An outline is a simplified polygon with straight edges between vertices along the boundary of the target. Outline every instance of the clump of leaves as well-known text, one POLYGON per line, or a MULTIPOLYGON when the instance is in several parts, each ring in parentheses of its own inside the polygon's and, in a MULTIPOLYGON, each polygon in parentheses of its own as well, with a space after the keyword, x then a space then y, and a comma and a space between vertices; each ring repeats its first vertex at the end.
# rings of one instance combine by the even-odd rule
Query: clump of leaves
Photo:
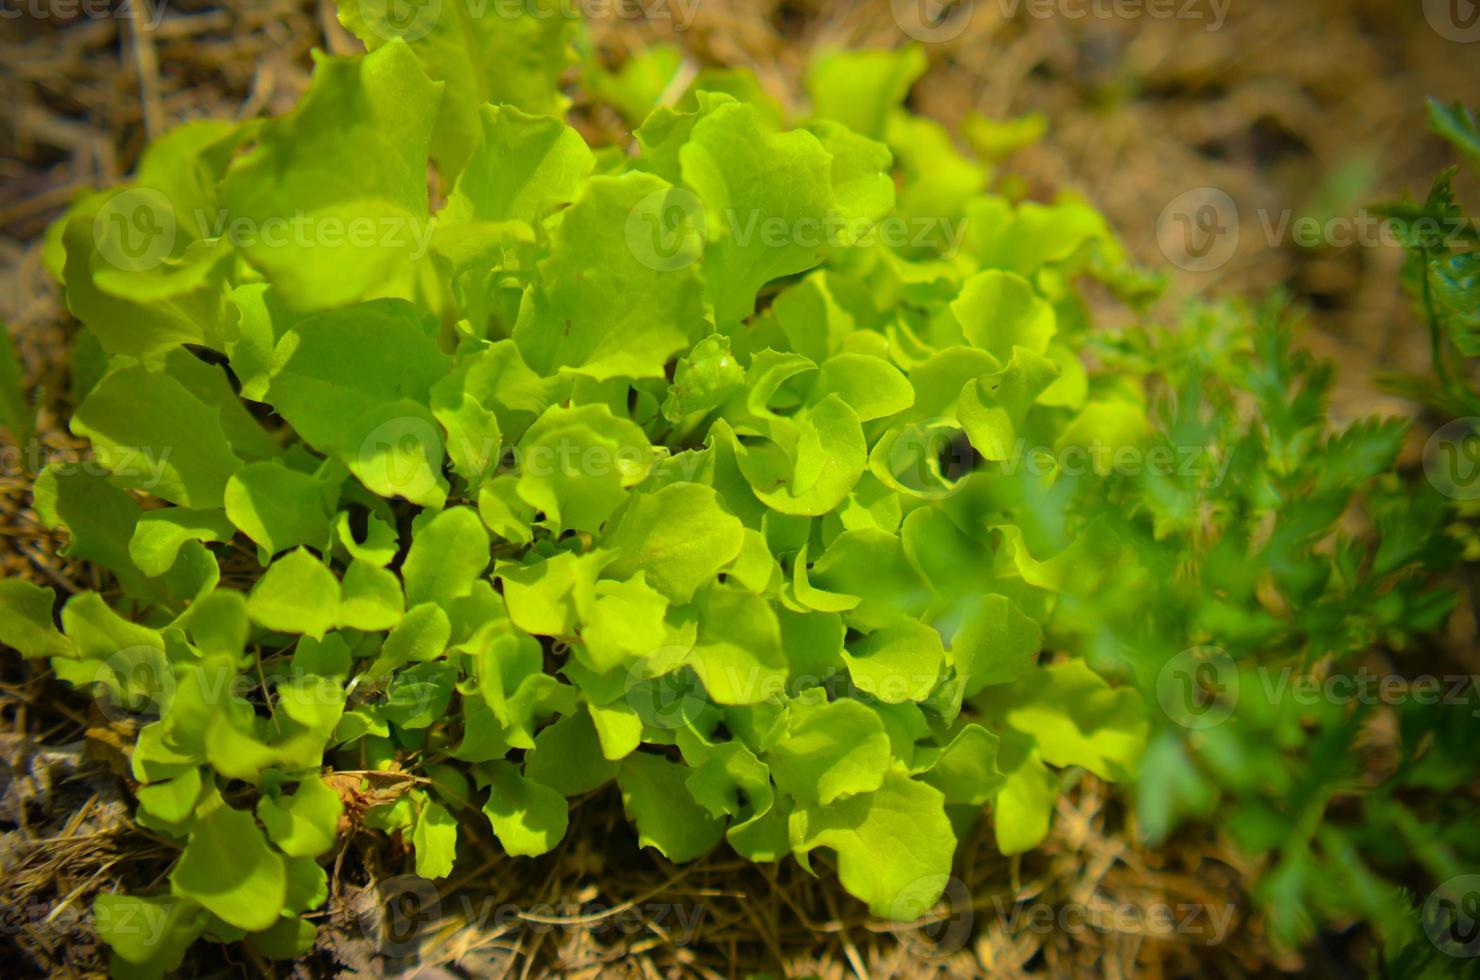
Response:
POLYGON ((38 511, 69 534, 68 553, 111 570, 119 591, 72 596, 54 628, 52 590, 7 581, 2 639, 143 724, 131 757, 140 823, 182 847, 161 893, 101 896, 94 910, 120 976, 170 971, 197 937, 245 941, 265 956, 290 957, 307 949, 342 821, 402 835, 422 877, 448 876, 468 821, 484 821, 509 855, 545 854, 566 832, 569 800, 614 781, 641 843, 680 863, 726 844, 756 862, 834 853, 841 882, 879 915, 913 920, 941 896, 960 834, 989 807, 1002 851, 1024 852, 1046 835, 1060 767, 1082 766, 1113 780, 1133 774, 1148 730, 1142 699, 1071 660, 1039 667, 1042 632, 1064 578, 1081 579, 1107 543, 1091 529, 1056 556, 1038 552, 1017 527, 1036 503, 1003 468, 1023 440, 1048 447, 1135 425, 1140 406, 1091 380, 1076 354, 1087 317, 1071 283, 1091 273, 1128 292, 1141 286, 1097 213, 1075 201, 1018 204, 986 192, 989 170, 956 152, 945 130, 898 107, 924 63, 918 52, 832 56, 813 77, 817 114, 794 128, 729 75, 654 110, 636 132, 636 153, 590 146, 560 118, 567 101, 556 86, 576 25, 560 16, 434 18, 412 31, 376 19, 371 4, 345 3, 340 18, 371 50, 361 57, 322 57, 303 101, 282 119, 186 124, 148 149, 134 182, 80 200, 53 229, 47 255, 102 370, 79 372, 73 431, 90 439, 97 466, 46 468, 35 484, 38 511))
MULTIPOLYGON (((1141 780, 1142 820, 1156 834, 1212 807, 1222 784, 1283 774, 1271 794, 1318 823, 1325 798, 1297 758, 1301 720, 1274 719, 1276 763, 1192 755, 1155 711, 1158 670, 1195 641, 1319 658, 1434 625, 1446 609, 1423 575, 1445 559, 1431 511, 1388 486, 1399 428, 1377 422, 1329 435, 1321 405, 1327 376, 1270 326, 1252 335, 1236 311, 1207 311, 1182 331, 1093 335, 1076 284, 1092 276, 1135 308, 1156 293, 1156 279, 1131 266, 1097 212, 1068 196, 1048 205, 991 192, 994 167, 959 152, 949 131, 900 107, 925 64, 918 50, 823 55, 809 74, 813 115, 792 120, 743 73, 699 73, 683 92, 664 52, 617 74, 587 64, 588 83, 639 125, 632 150, 591 146, 565 122, 561 78, 579 28, 550 9, 509 18, 423 14, 394 24, 370 4, 344 2, 340 18, 370 52, 320 61, 302 102, 282 119, 184 125, 149 148, 132 183, 81 199, 52 230, 47 257, 83 327, 72 429, 91 440, 97 466, 46 468, 35 484, 38 511, 69 534, 68 553, 111 570, 119 590, 72 596, 53 625, 53 591, 21 582, 0 583, 0 639, 143 723, 132 756, 140 823, 181 846, 166 889, 100 898, 93 909, 119 975, 160 975, 201 935, 289 958, 313 944, 308 914, 326 899, 325 860, 347 824, 401 835, 424 878, 448 876, 472 822, 483 822, 510 856, 546 854, 566 833, 570 800, 614 782, 641 844, 682 863, 723 845, 758 863, 833 854, 840 882, 879 916, 914 920, 941 897, 959 840, 985 814, 1004 854, 1029 851, 1045 837, 1065 768, 1131 779, 1150 740, 1157 766, 1141 780), (1371 494, 1384 541, 1378 549, 1333 533, 1346 509, 1371 494), (1123 454, 1154 466, 1127 477, 1123 454), (1237 410, 1251 393, 1263 419, 1237 410)), ((967 136, 999 157, 1035 128, 975 119, 967 136)), ((1266 830, 1280 815, 1251 790, 1245 825, 1266 830)), ((1315 826, 1290 852, 1317 839, 1334 861, 1348 843, 1315 826)))

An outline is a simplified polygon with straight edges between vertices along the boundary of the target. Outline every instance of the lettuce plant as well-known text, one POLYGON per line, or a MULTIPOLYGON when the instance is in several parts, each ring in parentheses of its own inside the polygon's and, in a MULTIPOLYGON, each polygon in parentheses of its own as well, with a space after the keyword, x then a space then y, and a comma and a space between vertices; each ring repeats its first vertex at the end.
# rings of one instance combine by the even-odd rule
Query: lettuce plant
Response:
MULTIPOLYGON (((1149 488, 1150 509, 1116 496, 1119 459, 1171 442, 1207 456, 1207 433, 1166 433, 1129 349, 1087 370, 1088 310, 1075 285, 1093 278, 1136 308, 1157 283, 1129 264, 1099 214, 1073 198, 1043 204, 992 193, 993 165, 959 153, 949 131, 900 107, 925 65, 919 51, 829 55, 810 74, 813 116, 792 120, 743 75, 707 72, 670 104, 647 74, 587 72, 599 94, 641 122, 628 146, 590 146, 569 123, 561 80, 580 27, 552 10, 464 17, 452 3, 391 23, 382 4, 343 2, 339 17, 369 53, 321 58, 299 105, 281 119, 186 123, 147 149, 133 182, 82 198, 51 230, 46 254, 80 323, 71 429, 93 446, 87 465, 52 463, 36 479, 37 512, 68 534, 67 554, 108 569, 115 587, 67 598, 55 627, 53 590, 18 581, 0 582, 0 638, 139 727, 132 755, 138 823, 181 848, 167 881, 152 893, 100 895, 93 914, 122 977, 172 971, 202 935, 287 959, 311 948, 330 855, 350 827, 400 835, 428 880, 452 873, 461 836, 483 823, 510 856, 544 855, 565 835, 570 801, 614 783, 640 844, 681 863, 724 845, 756 863, 833 855, 840 882, 879 916, 915 920, 940 899, 960 837, 985 817, 1003 854, 1029 851, 1046 836, 1063 768, 1081 767, 1112 781, 1134 776, 1152 728, 1145 675, 1111 655, 1164 569, 1145 559, 1138 520, 1195 538, 1191 503, 1169 484, 1149 488), (1087 657, 1042 656, 1046 636, 1087 657)), ((977 119, 983 146, 1015 139, 977 119)), ((1386 429, 1365 461, 1390 463, 1386 429)), ((1314 587, 1285 561, 1297 597, 1314 587)))
POLYGON ((68 554, 108 568, 118 591, 70 597, 53 628, 51 589, 7 581, 5 640, 141 725, 132 757, 139 822, 182 848, 160 893, 100 896, 94 913, 121 975, 168 971, 202 934, 289 957, 310 947, 329 854, 346 824, 401 834, 424 878, 448 876, 467 821, 484 821, 509 855, 542 855, 563 838, 570 800, 614 782, 641 844, 682 863, 723 843, 755 862, 834 853, 841 883, 879 915, 913 920, 941 896, 960 834, 988 808, 1002 851, 1023 852, 1046 834, 1060 766, 1084 766, 1111 780, 1131 775, 1148 732, 1141 697, 1109 686, 1079 660, 1039 666, 1042 628, 1063 578, 1084 576, 1106 542, 1090 528, 1057 554, 1036 554, 1019 525, 1050 478, 1015 466, 1023 444, 1058 447, 1143 424, 1136 400, 1094 384, 1076 354, 1086 314, 1071 285, 1082 274, 1133 280, 1101 218, 1081 203, 1018 203, 986 193, 988 168, 956 153, 945 130, 898 108, 920 56, 842 55, 814 79, 819 114, 789 129, 766 101, 700 88, 647 116, 632 149, 591 147, 563 119, 557 86, 574 25, 559 17, 438 19, 419 33, 374 21, 370 5, 345 4, 340 17, 371 49, 363 57, 322 57, 299 105, 281 119, 185 124, 148 149, 134 182, 80 200, 54 228, 47 252, 83 333, 72 430, 90 440, 97 465, 48 467, 36 481, 37 510, 69 534, 68 554))

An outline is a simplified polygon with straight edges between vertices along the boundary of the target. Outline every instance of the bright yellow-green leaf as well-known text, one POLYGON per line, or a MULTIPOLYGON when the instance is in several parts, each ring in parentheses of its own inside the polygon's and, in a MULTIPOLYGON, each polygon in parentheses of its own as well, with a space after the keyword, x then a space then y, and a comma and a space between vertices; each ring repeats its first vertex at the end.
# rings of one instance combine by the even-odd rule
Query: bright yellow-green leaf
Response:
POLYGON ((234 473, 227 485, 225 496, 226 513, 231 522, 270 555, 301 545, 324 549, 331 537, 331 504, 337 492, 318 478, 293 470, 275 460, 249 464, 234 473))
POLYGON ((400 581, 392 572, 362 561, 353 561, 346 570, 341 585, 341 599, 338 622, 341 626, 368 631, 386 630, 395 627, 404 614, 404 600, 400 581))
POLYGON ((780 628, 773 608, 763 598, 716 584, 699 597, 699 634, 691 655, 691 663, 714 703, 729 705, 755 704, 779 694, 788 675, 788 665, 781 643, 780 628))
POLYGON ((448 809, 439 803, 428 799, 421 806, 414 819, 412 827, 412 841, 415 852, 415 869, 419 877, 433 879, 446 877, 451 873, 455 858, 457 835, 457 820, 448 809))
POLYGON ((624 579, 642 571, 650 584, 676 603, 687 603, 700 588, 714 581, 719 570, 736 558, 742 547, 743 529, 740 520, 725 510, 713 488, 693 483, 673 483, 652 494, 635 495, 602 545, 616 555, 606 574, 624 579))
POLYGON ((1148 737, 1147 709, 1139 692, 1130 688, 1113 689, 1082 661, 1073 660, 1024 674, 1015 685, 989 688, 976 700, 991 716, 1000 717, 1011 728, 1032 741, 1044 761, 1056 766, 1081 766, 1110 781, 1131 779, 1148 737))
POLYGON ((328 851, 337 841, 339 820, 344 808, 338 794, 315 774, 302 780, 294 791, 275 799, 266 795, 258 802, 257 813, 276 846, 286 854, 295 857, 316 857, 328 851))
POLYGON ((362 58, 339 58, 316 54, 316 70, 308 91, 292 113, 264 124, 253 150, 233 164, 219 191, 238 247, 271 281, 286 303, 299 309, 328 309, 364 298, 407 264, 425 257, 433 227, 429 216, 426 169, 433 123, 442 97, 442 84, 429 81, 406 44, 394 41, 362 58))
POLYGON ((710 850, 719 840, 724 828, 723 822, 714 818, 693 800, 685 785, 691 770, 650 753, 636 752, 623 761, 618 777, 624 807, 629 817, 637 826, 639 844, 656 848, 670 861, 681 863, 695 859, 710 850))
POLYGON ((878 791, 853 796, 826 806, 803 806, 791 813, 790 836, 794 852, 801 858, 818 846, 835 849, 841 881, 849 892, 867 903, 872 914, 899 921, 913 921, 933 906, 946 886, 957 841, 945 813, 943 796, 937 789, 916 781, 895 770, 888 771, 878 791))
POLYGON ((608 782, 618 772, 618 764, 603 755, 601 743, 591 718, 582 712, 564 717, 540 731, 535 738, 534 747, 526 756, 525 775, 536 782, 551 787, 563 796, 572 797, 589 792, 608 782))
POLYGON ((529 505, 544 514, 545 523, 556 530, 598 531, 622 502, 626 489, 640 482, 652 465, 651 449, 645 433, 630 420, 613 415, 605 405, 586 405, 572 408, 552 406, 528 429, 519 445, 520 468, 516 493, 529 505))
POLYGON ((90 439, 99 461, 121 485, 150 492, 185 508, 221 508, 228 479, 243 463, 234 455, 221 428, 218 411, 205 405, 170 374, 152 372, 141 366, 118 369, 103 379, 73 416, 72 431, 90 439))
POLYGON ((878 790, 884 781, 891 757, 889 738, 878 715, 858 701, 842 700, 817 704, 797 702, 789 707, 786 733, 765 756, 778 788, 800 803, 829 805, 841 797, 878 790))
POLYGON ((594 671, 603 672, 615 669, 640 658, 665 644, 668 633, 665 617, 669 603, 663 595, 647 584, 643 571, 623 582, 606 579, 596 582, 592 601, 581 617, 583 622, 580 632, 582 643, 575 651, 594 671))
POLYGON ((491 794, 482 808, 506 853, 512 856, 536 856, 547 853, 555 847, 563 837, 568 823, 568 803, 560 793, 520 774, 517 767, 510 763, 497 762, 489 765, 484 771, 488 778, 491 794))
POLYGON ((649 174, 632 173, 619 177, 593 177, 579 200, 567 210, 554 234, 549 257, 539 265, 541 283, 560 283, 558 290, 539 285, 530 287, 513 334, 529 366, 545 374, 561 371, 598 379, 662 377, 665 362, 709 332, 705 325, 697 266, 667 253, 667 240, 688 232, 650 224, 668 220, 664 198, 673 188, 649 174))
POLYGON ((17 650, 26 658, 72 656, 72 643, 57 630, 53 621, 54 591, 19 579, 0 580, 0 641, 17 650))
POLYGON ((283 859, 269 847, 266 837, 249 813, 228 807, 218 794, 208 793, 191 828, 190 840, 169 877, 174 893, 193 900, 232 926, 250 931, 265 930, 275 924, 286 897, 286 874, 283 859))
POLYGON ((301 633, 319 637, 335 626, 340 616, 340 585, 333 573, 308 551, 300 547, 275 561, 253 588, 248 599, 247 610, 253 621, 266 628, 282 632, 301 633))
POLYGON ((569 49, 580 22, 566 8, 550 0, 535 0, 513 5, 481 5, 468 0, 447 0, 404 9, 375 0, 346 0, 338 5, 339 20, 372 51, 406 42, 427 75, 446 84, 433 132, 432 151, 448 180, 459 173, 479 142, 479 108, 486 103, 512 105, 528 113, 559 114, 567 103, 557 84, 561 72, 572 59, 569 49))
POLYGON ((946 660, 940 635, 934 628, 911 621, 903 621, 873 632, 844 651, 843 658, 856 687, 890 704, 923 701, 939 682, 946 660))
POLYGON ((490 556, 488 534, 476 512, 466 507, 455 507, 436 515, 417 529, 402 570, 408 606, 432 601, 446 607, 454 600, 468 594, 489 564, 490 556))
POLYGON ((813 59, 807 75, 807 86, 816 115, 844 123, 857 132, 875 138, 883 138, 890 115, 898 110, 911 87, 927 69, 925 50, 916 44, 895 50, 828 51, 813 59))

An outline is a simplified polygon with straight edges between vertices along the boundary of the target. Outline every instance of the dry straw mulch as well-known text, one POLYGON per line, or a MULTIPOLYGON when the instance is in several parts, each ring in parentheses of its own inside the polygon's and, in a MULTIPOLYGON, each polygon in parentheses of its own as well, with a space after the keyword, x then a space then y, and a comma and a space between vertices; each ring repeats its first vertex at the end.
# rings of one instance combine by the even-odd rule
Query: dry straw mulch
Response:
MULTIPOLYGON (((534 861, 502 858, 487 833, 474 828, 459 875, 433 893, 406 880, 405 847, 375 834, 350 832, 333 862, 332 895, 315 955, 295 965, 258 963, 242 952, 203 946, 189 965, 195 974, 389 973, 419 962, 420 976, 543 976, 942 975, 1244 976, 1303 962, 1266 942, 1246 891, 1258 869, 1206 832, 1190 831, 1156 852, 1140 846, 1121 802, 1099 781, 1085 775, 1062 797, 1050 841, 1021 862, 1000 858, 985 828, 969 839, 942 910, 919 931, 870 920, 825 867, 815 880, 792 864, 753 867, 722 851, 682 868, 640 851, 609 790, 577 802, 570 832, 556 853, 534 861)), ((1138 259, 1159 263, 1156 217, 1179 191, 1211 185, 1229 191, 1245 219, 1235 259, 1213 274, 1180 277, 1175 291, 1286 287, 1313 308, 1314 347, 1345 362, 1337 411, 1409 410, 1368 383, 1375 366, 1422 368, 1423 344, 1394 284, 1398 255, 1363 247, 1306 250, 1267 239, 1261 214, 1342 212, 1407 189, 1421 193, 1446 156, 1423 132, 1423 95, 1473 95, 1473 57, 1428 29, 1416 7, 1373 0, 1242 0, 1217 32, 1201 21, 1007 18, 1008 4, 978 2, 960 36, 929 48, 933 68, 912 96, 915 108, 953 124, 973 108, 994 116, 1041 110, 1053 121, 1048 138, 1013 161, 1038 197, 1075 187, 1107 212, 1138 259)), ((310 48, 349 49, 328 4, 278 0, 218 4, 174 0, 152 30, 134 20, 86 16, 0 19, 0 305, 32 382, 42 391, 39 445, 0 453, 0 570, 69 592, 109 587, 98 571, 60 556, 63 540, 41 528, 29 503, 37 463, 86 451, 65 430, 71 321, 41 267, 40 234, 76 192, 125 177, 150 137, 186 118, 282 112, 307 84, 310 48)), ((31 666, 0 660, 0 960, 11 974, 92 974, 106 965, 86 912, 98 890, 159 884, 174 852, 128 820, 127 731, 31 666)), ((810 53, 827 46, 894 45, 902 40, 885 1, 733 0, 698 4, 688 29, 675 35, 670 22, 607 17, 591 25, 600 50, 615 61, 646 40, 677 41, 697 63, 750 66, 779 98, 795 101, 810 53)), ((577 117, 595 133, 611 131, 613 120, 578 106, 577 117)))

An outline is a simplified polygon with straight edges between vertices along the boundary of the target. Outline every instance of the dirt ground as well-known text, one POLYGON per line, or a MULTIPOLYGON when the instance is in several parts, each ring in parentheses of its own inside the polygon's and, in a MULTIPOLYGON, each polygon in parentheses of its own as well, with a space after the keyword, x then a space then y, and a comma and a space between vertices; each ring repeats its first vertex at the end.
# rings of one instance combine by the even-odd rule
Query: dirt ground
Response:
MULTIPOLYGON (((1175 272, 1172 295, 1285 289, 1310 309, 1309 345, 1341 362, 1337 418, 1413 409, 1372 382, 1378 370, 1422 370, 1427 340, 1395 284, 1400 253, 1376 244, 1362 206, 1407 192, 1420 196, 1450 156, 1425 130, 1425 95, 1480 102, 1480 45, 1418 0, 1180 0, 1181 18, 1096 15, 1114 4, 1064 1, 1050 18, 1032 0, 961 3, 926 49, 933 67, 911 96, 914 108, 953 124, 975 109, 992 117, 1042 111, 1051 119, 1047 138, 1010 162, 1038 197, 1073 188, 1105 211, 1137 259, 1165 266, 1165 216, 1189 190, 1224 191, 1236 211, 1219 214, 1235 245, 1217 269, 1175 272), (1367 243, 1300 245, 1286 222, 1302 215, 1324 221, 1324 239, 1357 236, 1367 243)), ((424 949, 422 976, 501 975, 942 975, 1247 975, 1300 966, 1331 971, 1361 960, 1361 937, 1339 955, 1275 950, 1264 938, 1246 891, 1257 869, 1205 832, 1191 830, 1154 853, 1138 845, 1121 805, 1089 776, 1062 799, 1049 844, 1020 863, 1000 858, 985 832, 968 842, 945 912, 922 932, 895 932, 866 916, 826 872, 814 881, 793 864, 757 869, 720 854, 678 869, 638 850, 614 800, 601 793, 576 805, 571 832, 557 853, 533 862, 499 857, 489 835, 472 842, 488 859, 420 903, 413 917, 391 899, 405 854, 397 843, 356 837, 343 849, 315 957, 292 968, 237 960, 225 948, 202 952, 198 972, 317 975, 340 969, 378 975, 402 965, 375 955, 392 932, 402 953, 424 949), (1210 928, 1167 935, 1156 928, 1157 909, 1202 908, 1210 928), (1040 927, 1023 909, 1079 910, 1080 928, 1040 927)), ((0 17, 0 310, 17 342, 30 381, 42 389, 41 439, 53 450, 76 448, 63 426, 70 322, 41 267, 39 235, 76 192, 127 176, 148 138, 187 118, 282 112, 307 84, 310 48, 350 49, 328 3, 170 1, 152 30, 129 18, 88 16, 60 0, 0 4, 40 16, 0 17)), ((117 776, 128 739, 32 667, 4 658, 0 694, 0 961, 16 973, 95 973, 105 962, 85 915, 97 890, 159 881, 172 852, 127 820, 127 788, 117 776)), ((591 21, 593 41, 614 64, 646 40, 676 41, 695 63, 750 66, 782 101, 797 103, 807 58, 828 46, 893 46, 907 40, 888 0, 692 0, 687 6, 641 3, 653 19, 609 15, 591 21)), ((101 585, 97 571, 57 557, 58 541, 37 526, 26 468, 9 452, 0 463, 0 571, 69 591, 101 585)))

